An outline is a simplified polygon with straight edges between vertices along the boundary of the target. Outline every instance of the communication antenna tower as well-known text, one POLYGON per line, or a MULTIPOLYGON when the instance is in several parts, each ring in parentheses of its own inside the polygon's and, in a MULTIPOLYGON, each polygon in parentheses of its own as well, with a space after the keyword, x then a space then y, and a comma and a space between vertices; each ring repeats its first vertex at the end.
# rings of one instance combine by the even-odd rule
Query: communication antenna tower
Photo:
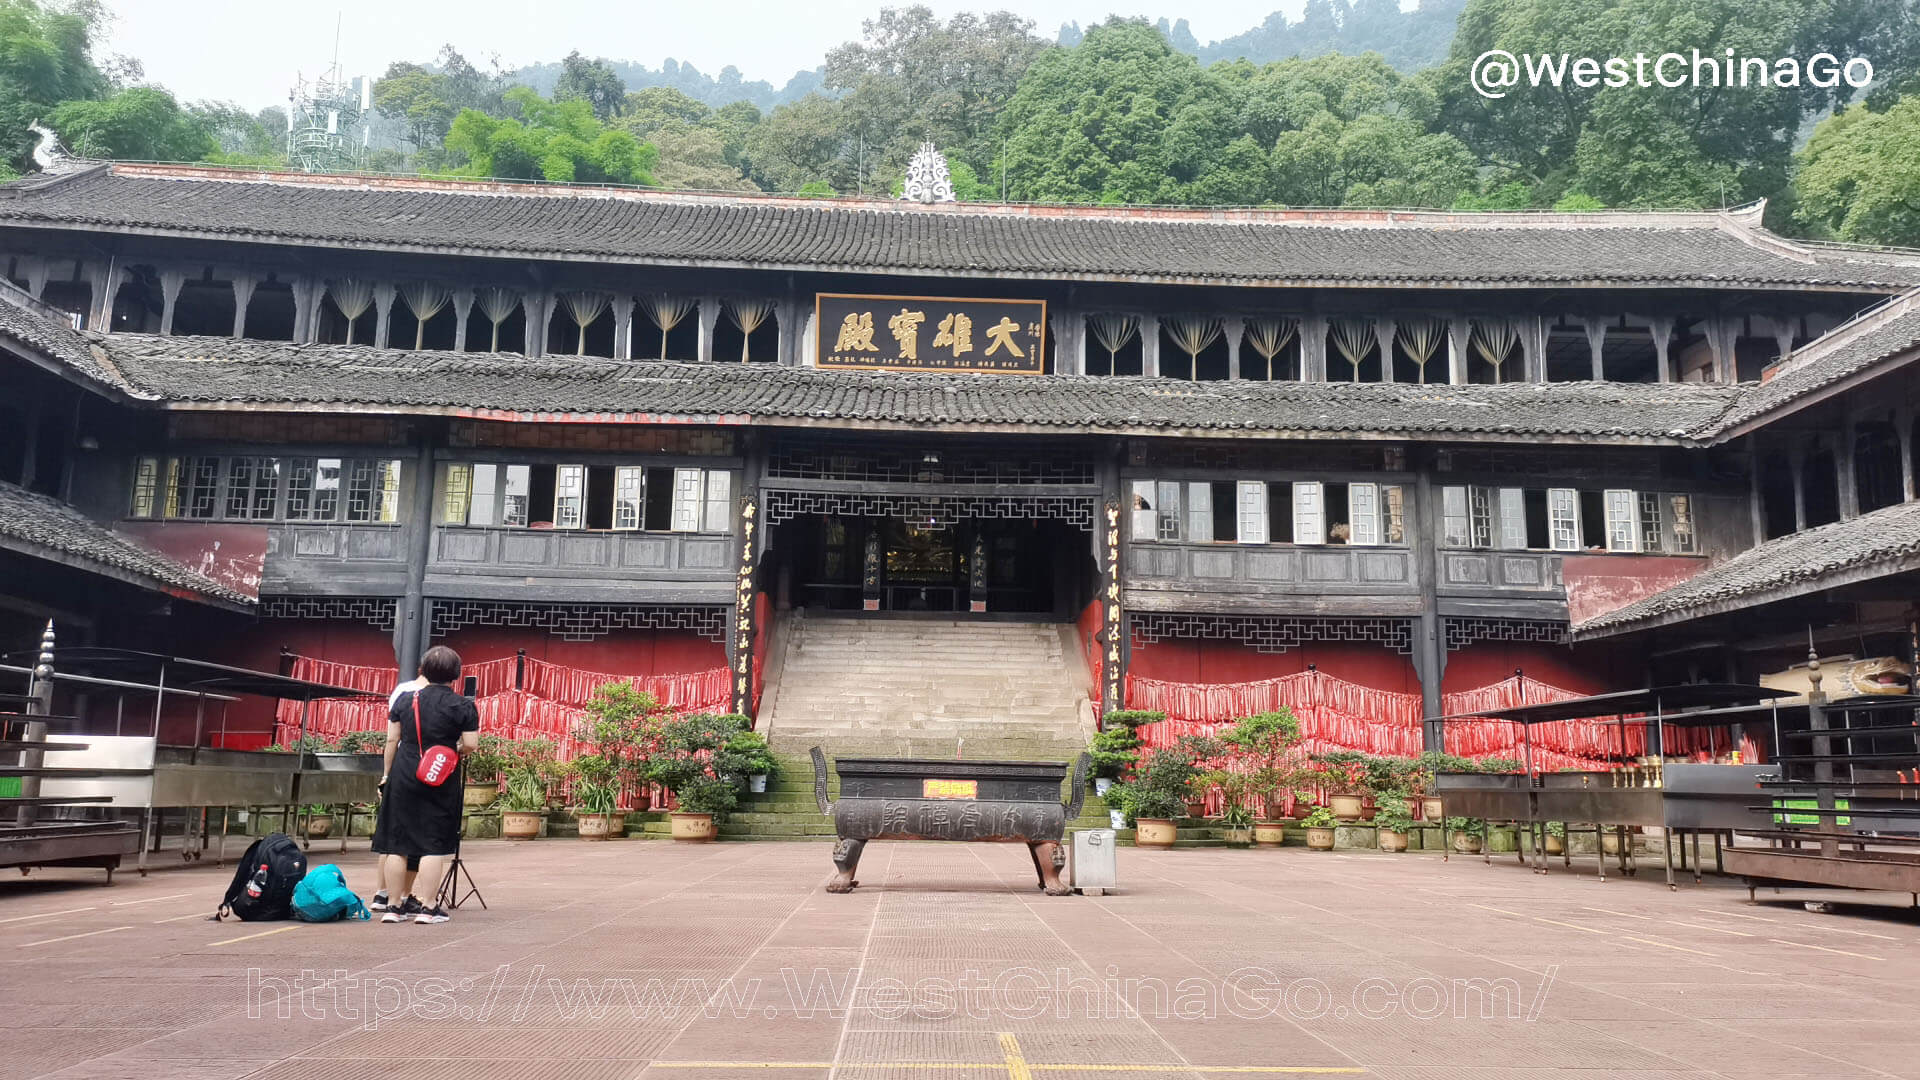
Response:
POLYGON ((299 74, 289 94, 287 144, 288 160, 294 168, 307 172, 352 172, 364 166, 371 137, 370 119, 372 80, 366 76, 345 77, 338 59, 338 27, 337 23, 334 60, 321 76, 311 81, 299 74))

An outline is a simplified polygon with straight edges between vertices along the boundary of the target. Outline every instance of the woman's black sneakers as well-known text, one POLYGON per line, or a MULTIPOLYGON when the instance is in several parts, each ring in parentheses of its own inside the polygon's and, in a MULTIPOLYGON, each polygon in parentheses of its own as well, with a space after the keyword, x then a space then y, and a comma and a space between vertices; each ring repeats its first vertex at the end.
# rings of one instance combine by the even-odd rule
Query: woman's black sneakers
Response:
POLYGON ((399 902, 390 904, 381 920, 384 923, 399 923, 407 921, 426 909, 415 897, 409 895, 399 902))
POLYGON ((431 924, 448 922, 450 917, 443 907, 437 905, 430 907, 419 906, 417 901, 409 900, 414 906, 414 921, 419 924, 431 924))
POLYGON ((387 892, 383 890, 375 893, 367 905, 368 909, 373 912, 385 912, 390 908, 389 898, 387 892))

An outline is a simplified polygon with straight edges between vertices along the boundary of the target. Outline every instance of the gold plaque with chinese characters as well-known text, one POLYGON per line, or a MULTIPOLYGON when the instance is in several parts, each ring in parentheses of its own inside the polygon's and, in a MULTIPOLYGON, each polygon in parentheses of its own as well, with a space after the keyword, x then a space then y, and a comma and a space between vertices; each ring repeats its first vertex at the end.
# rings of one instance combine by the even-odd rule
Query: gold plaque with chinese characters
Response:
POLYGON ((978 797, 978 780, 941 779, 925 778, 923 782, 923 790, 922 797, 926 799, 951 799, 972 800, 978 797))
POLYGON ((816 293, 816 365, 823 368, 932 372, 1039 374, 1045 371, 1046 301, 1022 300, 863 295, 816 293))

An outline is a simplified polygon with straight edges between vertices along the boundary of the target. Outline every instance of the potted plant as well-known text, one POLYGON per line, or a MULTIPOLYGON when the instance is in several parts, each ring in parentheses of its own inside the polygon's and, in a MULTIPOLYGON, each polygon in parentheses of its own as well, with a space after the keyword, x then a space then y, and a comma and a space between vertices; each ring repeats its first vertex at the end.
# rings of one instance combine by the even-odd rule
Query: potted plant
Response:
POLYGON ((1547 822, 1545 832, 1544 853, 1548 855, 1564 855, 1566 851, 1566 824, 1562 822, 1547 822))
POLYGON ((1335 838, 1336 817, 1329 808, 1322 806, 1316 808, 1301 822, 1306 830, 1308 847, 1313 850, 1333 850, 1335 838))
POLYGON ((1414 759, 1415 768, 1412 775, 1414 788, 1421 796, 1422 819, 1437 824, 1442 823, 1443 811, 1442 799, 1435 792, 1435 775, 1440 772, 1477 772, 1476 766, 1470 759, 1438 751, 1425 751, 1414 759))
POLYGON ((695 714, 659 721, 657 743, 645 766, 645 778, 666 788, 680 804, 671 814, 673 839, 691 842, 711 840, 717 835, 717 824, 737 805, 739 780, 718 776, 713 765, 727 763, 727 756, 718 753, 750 723, 745 717, 734 715, 695 714))
POLYGON ((502 835, 508 839, 531 839, 537 837, 548 803, 548 791, 550 780, 556 771, 551 744, 542 739, 512 744, 503 773, 505 789, 500 801, 502 812, 502 835))
POLYGON ((337 752, 348 754, 360 754, 383 753, 385 745, 385 730, 378 731, 354 731, 343 734, 337 745, 337 752))
POLYGON ((1446 826, 1450 833, 1451 844, 1455 852, 1466 854, 1479 854, 1482 847, 1482 838, 1476 830, 1484 830, 1484 822, 1474 818, 1460 817, 1446 818, 1446 826))
POLYGON ((1132 794, 1130 786, 1124 782, 1118 782, 1109 787, 1103 798, 1108 807, 1110 827, 1116 830, 1127 828, 1131 814, 1132 794))
POLYGON ((626 679, 598 685, 585 706, 582 724, 577 733, 581 741, 612 764, 614 770, 616 801, 611 821, 611 835, 624 835, 625 812, 620 808, 630 792, 633 810, 646 810, 648 800, 643 780, 645 763, 658 738, 658 725, 670 711, 653 696, 626 679))
POLYGON ((1293 754, 1300 740, 1298 721, 1288 709, 1283 709, 1239 718, 1220 737, 1236 758, 1250 767, 1249 778, 1250 793, 1258 799, 1264 812, 1254 821, 1255 841, 1263 846, 1280 846, 1284 836, 1284 826, 1280 820, 1284 797, 1294 781, 1293 754))
POLYGON ((749 792, 758 794, 766 791, 769 779, 779 770, 763 735, 751 730, 743 730, 732 736, 715 756, 714 767, 721 776, 729 778, 744 777, 749 792))
POLYGON ((1408 834, 1414 823, 1408 799, 1396 794, 1389 794, 1378 797, 1375 823, 1378 829, 1378 846, 1382 851, 1403 852, 1408 848, 1408 834))
POLYGON ((1324 755, 1319 759, 1323 766, 1323 785, 1328 793, 1328 806, 1335 817, 1342 821, 1356 821, 1362 819, 1365 799, 1368 792, 1365 756, 1347 752, 1324 755))
POLYGON ((1223 808, 1219 819, 1224 830, 1228 844, 1234 846, 1250 846, 1253 840, 1254 813, 1248 804, 1255 800, 1257 784, 1252 774, 1223 768, 1210 771, 1199 778, 1208 788, 1219 788, 1223 797, 1223 808))
POLYGON ((316 804, 305 807, 306 817, 306 834, 309 839, 325 839, 331 835, 334 823, 330 807, 316 804))
POLYGON ((572 801, 579 837, 584 840, 606 840, 611 834, 611 816, 618 792, 618 785, 613 764, 599 754, 588 754, 575 758, 570 764, 572 801))
POLYGON ((1184 807, 1184 797, 1177 791, 1142 788, 1130 789, 1127 812, 1134 822, 1136 830, 1136 846, 1170 848, 1178 837, 1175 820, 1184 807))
POLYGON ((1223 808, 1220 819, 1228 846, 1243 847, 1253 846, 1254 838, 1254 815, 1251 809, 1239 803, 1228 803, 1223 808))
POLYGON ((1204 736, 1183 736, 1171 746, 1155 748, 1144 756, 1131 783, 1129 814, 1137 827, 1136 843, 1142 846, 1171 847, 1177 835, 1175 820, 1186 807, 1195 783, 1200 777, 1200 763, 1220 755, 1220 743, 1204 736))
POLYGON ((463 776, 463 807, 469 810, 480 810, 489 807, 499 797, 501 773, 507 761, 506 748, 509 741, 497 735, 484 734, 479 737, 477 751, 463 756, 461 764, 463 776))
POLYGON ((1119 712, 1106 714, 1101 730, 1094 737, 1090 746, 1090 753, 1095 793, 1103 798, 1107 796, 1113 784, 1123 780, 1132 772, 1138 760, 1140 744, 1137 733, 1132 725, 1123 722, 1118 718, 1134 714, 1119 712))

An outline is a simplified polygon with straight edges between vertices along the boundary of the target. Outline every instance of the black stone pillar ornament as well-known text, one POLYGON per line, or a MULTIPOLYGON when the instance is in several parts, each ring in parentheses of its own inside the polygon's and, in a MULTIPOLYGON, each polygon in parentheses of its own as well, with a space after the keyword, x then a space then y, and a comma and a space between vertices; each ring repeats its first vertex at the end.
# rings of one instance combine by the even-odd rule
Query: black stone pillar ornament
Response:
POLYGON ((880 611, 881 587, 881 546, 877 528, 868 533, 865 542, 863 561, 862 601, 864 611, 880 611))
POLYGON ((970 613, 983 613, 987 611, 988 568, 985 529, 976 527, 973 538, 969 569, 970 613))
POLYGON ((739 715, 754 716, 753 658, 756 629, 754 603, 754 575, 757 511, 755 499, 749 497, 742 500, 739 516, 740 526, 739 533, 740 543, 736 582, 733 652, 733 680, 732 711, 739 715))
POLYGON ((1105 546, 1101 642, 1103 650, 1101 668, 1102 690, 1101 708, 1103 712, 1124 709, 1124 651, 1120 575, 1120 507, 1118 502, 1110 501, 1104 505, 1105 546))

